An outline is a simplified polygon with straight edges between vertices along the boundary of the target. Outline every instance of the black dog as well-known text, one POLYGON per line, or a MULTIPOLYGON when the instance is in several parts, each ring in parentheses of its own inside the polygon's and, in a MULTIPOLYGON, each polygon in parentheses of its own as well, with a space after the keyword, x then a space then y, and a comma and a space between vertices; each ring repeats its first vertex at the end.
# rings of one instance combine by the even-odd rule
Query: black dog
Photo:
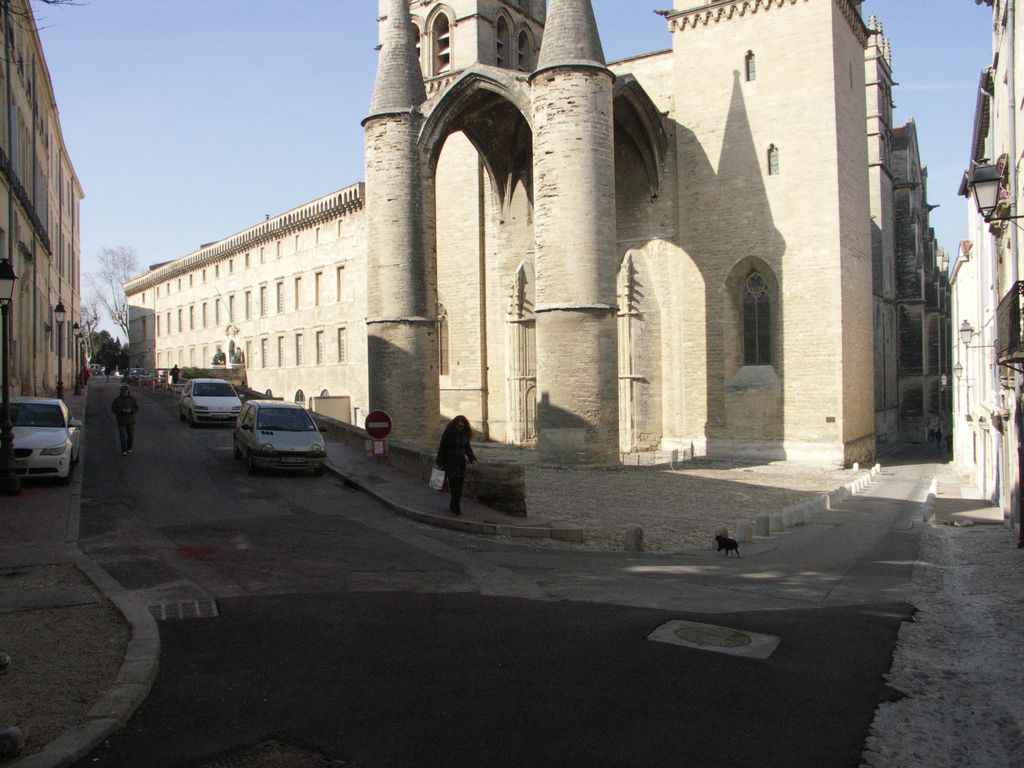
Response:
POLYGON ((740 557, 738 543, 735 539, 719 534, 714 537, 718 544, 717 552, 725 549, 727 558, 731 550, 736 552, 737 557, 740 557))

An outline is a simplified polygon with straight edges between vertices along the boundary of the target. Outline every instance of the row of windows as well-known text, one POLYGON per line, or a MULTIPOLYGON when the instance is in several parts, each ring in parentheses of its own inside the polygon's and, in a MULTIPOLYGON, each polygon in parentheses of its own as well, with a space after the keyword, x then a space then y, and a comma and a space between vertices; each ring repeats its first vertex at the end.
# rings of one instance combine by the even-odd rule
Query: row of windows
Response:
MULTIPOLYGON (((236 294, 230 294, 225 301, 221 297, 199 303, 199 328, 210 327, 211 318, 214 326, 220 325, 223 321, 232 322, 236 321, 236 294), (210 308, 212 303, 212 318, 210 308)), ((268 301, 268 285, 259 285, 256 297, 252 289, 244 291, 243 306, 243 320, 253 319, 255 309, 261 318, 271 313, 268 301)), ((184 306, 176 309, 177 333, 185 332, 187 316, 187 331, 195 330, 197 326, 196 304, 189 304, 186 317, 184 306)), ((323 270, 313 273, 311 306, 318 307, 325 303, 325 284, 323 270)), ((155 334, 159 336, 174 333, 172 321, 176 314, 168 310, 164 315, 156 314, 155 334)), ((293 278, 292 297, 292 311, 299 310, 306 306, 302 276, 293 278)), ((274 284, 275 296, 275 314, 283 314, 286 310, 285 280, 279 280, 274 284)), ((335 273, 335 301, 340 302, 345 300, 345 266, 337 266, 335 273)), ((145 318, 142 318, 142 333, 146 335, 145 318)))
MULTIPOLYGON (((252 362, 260 368, 299 366, 311 364, 322 365, 330 363, 349 364, 347 327, 338 327, 335 333, 333 349, 328 350, 328 338, 326 330, 318 330, 313 333, 314 348, 310 351, 313 356, 311 361, 307 360, 307 334, 297 333, 290 336, 280 335, 273 338, 265 336, 260 339, 260 359, 252 362), (275 353, 271 356, 271 344, 275 353)), ((209 345, 188 348, 187 364, 191 367, 225 363, 226 357, 220 344, 215 346, 211 355, 209 345)), ((185 348, 157 353, 157 367, 166 368, 175 364, 186 365, 185 348)), ((253 340, 246 340, 244 353, 232 341, 227 355, 233 364, 247 364, 252 360, 253 340)))
MULTIPOLYGON (((429 61, 423 61, 422 49, 423 33, 414 22, 411 31, 424 73, 429 77, 435 77, 451 71, 453 58, 452 47, 452 21, 445 12, 437 14, 431 22, 427 40, 429 55, 429 61)), ((528 30, 524 27, 516 34, 510 21, 505 15, 499 15, 495 25, 495 63, 499 67, 527 72, 532 71, 534 63, 534 46, 532 38, 528 30)), ((528 10, 528 1, 520 0, 519 6, 524 10, 528 10)))
MULTIPOLYGON (((214 281, 220 278, 222 264, 213 264, 212 269, 204 268, 193 273, 187 274, 187 287, 193 288, 197 274, 202 283, 207 283, 211 270, 214 281)), ((258 256, 258 264, 266 263, 268 254, 266 246, 261 246, 258 251, 247 252, 241 257, 243 269, 249 269, 255 260, 252 255, 258 256)), ((185 287, 183 277, 179 277, 174 281, 167 280, 163 285, 157 285, 155 289, 156 298, 170 295, 174 284, 180 293, 185 287)), ((277 240, 273 247, 273 258, 279 260, 282 256, 282 240, 277 240)), ((226 259, 226 274, 235 274, 235 258, 226 259)), ((321 241, 321 227, 316 227, 313 231, 314 245, 319 245, 321 241)), ((294 252, 298 252, 300 248, 300 234, 295 234, 294 239, 294 252)), ((340 219, 337 223, 337 237, 342 235, 342 222, 340 219)), ((146 291, 141 293, 142 304, 146 302, 146 291)))

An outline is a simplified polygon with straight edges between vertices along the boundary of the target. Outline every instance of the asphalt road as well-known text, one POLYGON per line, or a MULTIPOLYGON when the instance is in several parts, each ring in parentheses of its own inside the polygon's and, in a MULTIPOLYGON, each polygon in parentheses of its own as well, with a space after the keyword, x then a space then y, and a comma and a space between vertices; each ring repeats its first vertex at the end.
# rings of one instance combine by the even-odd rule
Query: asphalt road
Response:
POLYGON ((81 549, 154 609, 175 615, 186 607, 215 616, 161 621, 162 665, 151 695, 122 731, 78 764, 84 766, 271 765, 241 757, 238 751, 272 740, 350 766, 816 766, 857 766, 874 708, 894 694, 883 685, 900 623, 913 612, 903 599, 918 536, 909 524, 926 468, 904 467, 879 487, 794 533, 784 546, 728 563, 707 553, 658 556, 542 550, 416 526, 331 477, 250 476, 232 458, 229 429, 188 429, 165 396, 144 393, 135 451, 121 457, 103 390, 90 398, 81 523, 81 549), (780 646, 768 660, 757 660, 649 641, 651 631, 676 618, 779 636, 780 646))

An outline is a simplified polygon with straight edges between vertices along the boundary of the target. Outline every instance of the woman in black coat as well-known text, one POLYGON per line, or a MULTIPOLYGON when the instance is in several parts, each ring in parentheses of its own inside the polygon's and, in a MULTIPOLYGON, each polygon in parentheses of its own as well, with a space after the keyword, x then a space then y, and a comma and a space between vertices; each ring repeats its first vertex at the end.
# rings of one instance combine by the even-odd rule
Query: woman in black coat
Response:
POLYGON ((466 469, 467 458, 470 463, 477 463, 470 442, 472 435, 470 424, 464 415, 458 415, 449 422, 442 435, 436 459, 437 466, 444 471, 451 495, 450 510, 454 515, 461 515, 460 505, 466 469))

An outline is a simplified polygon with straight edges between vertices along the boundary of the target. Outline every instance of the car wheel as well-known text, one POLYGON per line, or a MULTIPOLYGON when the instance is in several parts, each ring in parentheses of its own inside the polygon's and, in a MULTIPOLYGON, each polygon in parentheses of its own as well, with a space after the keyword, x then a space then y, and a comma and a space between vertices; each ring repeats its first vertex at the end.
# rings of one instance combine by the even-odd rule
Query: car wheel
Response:
POLYGON ((246 457, 246 464, 249 475, 258 475, 258 468, 253 457, 251 452, 249 452, 246 457))
POLYGON ((72 483, 74 472, 74 464, 73 462, 69 465, 67 474, 63 477, 59 478, 60 484, 68 485, 72 483))
POLYGON ((187 419, 188 423, 191 428, 196 428, 197 424, 195 420, 193 412, 189 410, 187 419))

